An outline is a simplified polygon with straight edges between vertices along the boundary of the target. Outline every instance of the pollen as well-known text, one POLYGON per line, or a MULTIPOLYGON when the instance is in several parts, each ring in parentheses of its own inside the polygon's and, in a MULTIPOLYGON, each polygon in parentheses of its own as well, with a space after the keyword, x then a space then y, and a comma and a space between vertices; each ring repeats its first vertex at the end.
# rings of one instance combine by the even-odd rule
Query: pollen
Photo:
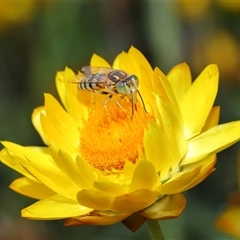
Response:
POLYGON ((116 105, 114 101, 110 101, 107 106, 108 111, 102 106, 95 104, 89 111, 89 117, 84 126, 80 131, 80 151, 82 155, 91 165, 100 170, 105 171, 111 171, 122 170, 126 161, 131 161, 132 163, 136 163, 138 156, 138 152, 144 150, 143 141, 144 131, 147 127, 149 121, 153 121, 153 117, 144 110, 140 103, 137 103, 133 116, 131 110, 131 102, 127 99, 122 99, 120 103, 122 108, 116 105))

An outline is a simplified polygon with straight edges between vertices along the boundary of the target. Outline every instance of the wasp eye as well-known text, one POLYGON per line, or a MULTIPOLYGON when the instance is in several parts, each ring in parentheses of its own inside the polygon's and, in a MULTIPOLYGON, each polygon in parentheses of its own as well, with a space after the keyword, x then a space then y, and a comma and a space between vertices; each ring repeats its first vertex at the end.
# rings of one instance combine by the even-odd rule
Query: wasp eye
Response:
POLYGON ((134 82, 137 88, 139 85, 139 80, 137 76, 135 75, 131 75, 130 80, 131 78, 132 82, 134 82))
POLYGON ((129 87, 125 84, 127 83, 125 83, 121 81, 116 84, 117 91, 119 94, 126 95, 129 93, 129 87))

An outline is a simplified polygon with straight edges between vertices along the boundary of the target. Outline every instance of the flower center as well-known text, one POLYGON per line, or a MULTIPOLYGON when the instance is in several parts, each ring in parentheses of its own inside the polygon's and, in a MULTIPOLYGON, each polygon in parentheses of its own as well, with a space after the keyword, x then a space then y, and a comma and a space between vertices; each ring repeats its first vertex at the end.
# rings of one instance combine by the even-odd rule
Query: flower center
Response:
POLYGON ((154 118, 144 110, 140 103, 137 103, 137 110, 134 111, 134 115, 132 117, 132 105, 128 98, 124 98, 119 102, 122 107, 119 107, 112 99, 107 105, 107 112, 103 105, 94 104, 89 111, 89 117, 81 131, 80 142, 80 151, 83 157, 93 166, 97 169, 111 171, 118 170, 122 170, 126 161, 130 161, 134 163, 137 161, 139 150, 143 150, 143 142, 144 130, 147 126, 147 123, 154 118))

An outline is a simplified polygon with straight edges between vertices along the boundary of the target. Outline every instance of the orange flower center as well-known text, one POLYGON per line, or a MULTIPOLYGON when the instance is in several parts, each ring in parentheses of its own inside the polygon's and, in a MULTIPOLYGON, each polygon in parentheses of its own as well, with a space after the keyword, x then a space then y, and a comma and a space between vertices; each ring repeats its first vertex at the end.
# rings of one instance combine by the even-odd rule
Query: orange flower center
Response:
POLYGON ((138 157, 139 150, 143 150, 143 142, 144 130, 147 126, 148 122, 154 118, 144 110, 140 103, 137 103, 137 110, 134 111, 134 115, 132 116, 131 103, 126 97, 119 102, 123 108, 117 106, 112 99, 107 105, 107 110, 101 105, 94 104, 89 112, 89 117, 81 131, 80 144, 80 151, 85 159, 93 166, 98 169, 111 171, 115 169, 118 170, 122 170, 126 161, 128 160, 135 163, 138 157))

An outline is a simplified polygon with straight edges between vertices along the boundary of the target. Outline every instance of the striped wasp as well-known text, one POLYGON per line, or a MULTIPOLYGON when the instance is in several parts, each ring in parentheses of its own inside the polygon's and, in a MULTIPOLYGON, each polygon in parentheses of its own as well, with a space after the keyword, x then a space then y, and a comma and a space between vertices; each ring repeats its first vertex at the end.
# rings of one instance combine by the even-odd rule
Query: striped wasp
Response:
MULTIPOLYGON (((140 98, 145 111, 147 112, 145 106, 143 99, 138 89, 139 81, 136 75, 131 74, 127 74, 125 71, 108 68, 102 67, 98 67, 84 66, 76 77, 75 81, 78 85, 78 90, 89 91, 96 93, 108 95, 107 99, 104 102, 104 107, 108 114, 107 104, 111 98, 115 95, 120 95, 122 98, 126 96, 130 99, 132 106, 132 117, 134 113, 134 108, 136 111, 136 95, 138 94, 140 98)), ((115 98, 115 102, 119 108, 123 108, 117 100, 115 98)))

